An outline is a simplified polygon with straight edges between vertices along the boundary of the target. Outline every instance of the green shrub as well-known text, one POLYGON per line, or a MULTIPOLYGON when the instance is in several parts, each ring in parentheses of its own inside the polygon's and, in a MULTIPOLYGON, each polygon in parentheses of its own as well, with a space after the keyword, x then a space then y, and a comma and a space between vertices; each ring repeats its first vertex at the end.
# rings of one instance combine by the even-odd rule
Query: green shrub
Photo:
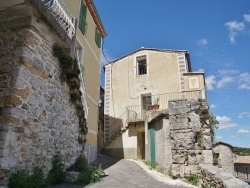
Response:
POLYGON ((52 160, 52 168, 49 172, 47 178, 48 184, 54 184, 52 185, 64 182, 65 178, 64 165, 62 159, 62 158, 59 152, 55 155, 54 156, 52 160))
POLYGON ((9 187, 12 188, 43 188, 48 187, 47 180, 44 176, 42 169, 36 167, 35 169, 34 167, 33 173, 31 176, 26 170, 22 170, 18 171, 15 173, 11 174, 10 178, 9 179, 9 187))
POLYGON ((198 175, 194 174, 193 174, 190 172, 189 176, 186 178, 188 182, 189 183, 196 186, 198 185, 199 181, 198 175))
POLYGON ((17 171, 17 172, 10 175, 9 180, 9 187, 12 188, 17 188, 15 187, 22 188, 27 188, 28 186, 29 175, 27 171, 23 170, 19 170, 21 171, 17 171))

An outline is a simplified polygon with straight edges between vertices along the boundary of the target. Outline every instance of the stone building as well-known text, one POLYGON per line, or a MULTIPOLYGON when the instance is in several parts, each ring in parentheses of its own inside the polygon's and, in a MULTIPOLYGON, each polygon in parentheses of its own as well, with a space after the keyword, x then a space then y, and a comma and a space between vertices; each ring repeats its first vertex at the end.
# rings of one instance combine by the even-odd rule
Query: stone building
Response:
POLYGON ((213 143, 213 149, 214 165, 218 166, 222 168, 227 172, 233 175, 234 175, 234 164, 233 160, 234 156, 232 149, 233 150, 232 146, 226 143, 220 141, 216 141, 214 142, 213 143))
POLYGON ((0 185, 6 184, 9 174, 18 169, 31 169, 36 166, 43 167, 46 172, 51 169, 51 160, 54 154, 59 151, 63 157, 66 167, 72 164, 79 155, 83 154, 84 144, 79 142, 79 137, 83 139, 87 138, 87 154, 89 161, 93 161, 96 157, 99 87, 99 80, 101 45, 101 40, 106 34, 94 5, 91 0, 82 1, 78 0, 74 1, 68 1, 16 0, 11 1, 2 1, 0 4, 0 63, 1 67, 0 72, 0 150, 0 185), (62 74, 59 61, 53 55, 53 44, 56 43, 67 50, 69 55, 76 59, 75 64, 78 68, 79 73, 75 80, 79 85, 78 89, 82 94, 77 103, 73 103, 71 97, 72 91, 68 84, 62 79, 62 74), (86 137, 80 132, 79 123, 79 109, 85 111, 89 130, 86 137), (88 33, 88 36, 84 35, 83 29, 83 22, 89 25, 84 34, 88 33), (80 9, 84 9, 79 16, 78 13, 80 9), (79 18, 80 29, 77 27, 79 18))
POLYGON ((152 153, 151 149, 155 143, 150 146, 149 140, 151 136, 154 139, 155 132, 149 123, 160 114, 168 112, 168 101, 178 99, 206 99, 204 73, 200 73, 192 72, 190 58, 188 51, 182 50, 172 50, 145 48, 141 48, 104 66, 105 70, 105 87, 104 120, 104 137, 107 147, 105 147, 107 154, 123 158, 146 159, 155 162, 154 158, 150 156, 152 153))
POLYGON ((236 155, 234 158, 234 168, 235 176, 240 179, 242 180, 246 180, 250 181, 250 156, 240 156, 236 155))

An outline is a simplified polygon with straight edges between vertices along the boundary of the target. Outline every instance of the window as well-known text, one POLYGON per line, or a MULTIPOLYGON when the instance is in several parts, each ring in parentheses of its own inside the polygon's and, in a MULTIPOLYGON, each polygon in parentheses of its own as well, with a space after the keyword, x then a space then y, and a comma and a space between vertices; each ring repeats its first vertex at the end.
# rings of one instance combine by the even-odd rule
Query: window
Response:
POLYGON ((146 56, 141 56, 136 58, 137 66, 137 74, 139 75, 143 75, 147 74, 147 63, 146 56))
POLYGON ((97 48, 101 48, 101 35, 99 33, 97 28, 96 27, 95 35, 95 39, 96 45, 99 47, 97 48))
POLYGON ((143 96, 142 101, 143 99, 142 103, 143 101, 143 110, 147 110, 145 111, 149 110, 149 108, 152 104, 152 97, 150 96, 143 96))
POLYGON ((81 7, 79 21, 79 29, 81 30, 82 34, 85 34, 86 29, 87 25, 86 21, 87 7, 87 6, 82 4, 81 7))

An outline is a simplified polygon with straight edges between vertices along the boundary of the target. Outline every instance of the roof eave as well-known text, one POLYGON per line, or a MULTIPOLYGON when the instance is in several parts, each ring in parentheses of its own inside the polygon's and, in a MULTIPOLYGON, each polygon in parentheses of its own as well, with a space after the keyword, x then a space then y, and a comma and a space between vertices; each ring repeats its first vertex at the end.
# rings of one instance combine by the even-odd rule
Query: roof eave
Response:
POLYGON ((107 36, 107 33, 102 22, 97 10, 95 5, 93 1, 94 0, 85 0, 85 2, 92 16, 94 21, 101 36, 103 38, 107 36))

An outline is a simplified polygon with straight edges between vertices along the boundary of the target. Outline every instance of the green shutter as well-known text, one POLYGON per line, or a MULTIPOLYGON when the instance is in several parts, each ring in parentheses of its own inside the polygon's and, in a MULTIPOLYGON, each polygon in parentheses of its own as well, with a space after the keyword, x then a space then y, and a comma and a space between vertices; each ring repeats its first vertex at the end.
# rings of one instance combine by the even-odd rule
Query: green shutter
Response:
POLYGON ((97 48, 101 48, 101 35, 99 33, 97 28, 96 27, 95 35, 95 39, 96 45, 99 47, 97 48))
POLYGON ((87 6, 83 5, 81 5, 80 15, 79 22, 79 29, 81 30, 82 34, 85 34, 86 28, 87 23, 86 22, 87 6))

